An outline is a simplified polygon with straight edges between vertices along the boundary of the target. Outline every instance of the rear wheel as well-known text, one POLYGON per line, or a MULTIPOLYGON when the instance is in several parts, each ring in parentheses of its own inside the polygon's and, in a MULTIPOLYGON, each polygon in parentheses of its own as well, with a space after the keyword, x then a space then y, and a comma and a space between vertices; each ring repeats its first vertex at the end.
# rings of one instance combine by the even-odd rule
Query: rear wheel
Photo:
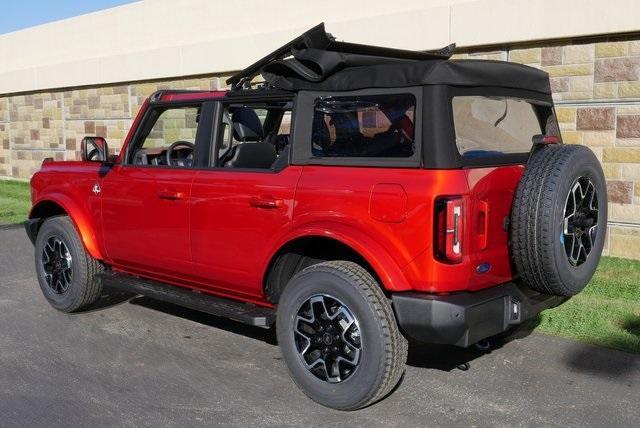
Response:
POLYGON ((588 147, 575 145, 550 145, 534 153, 528 164, 517 190, 513 205, 511 224, 512 255, 519 274, 528 286, 540 292, 563 296, 573 296, 585 287, 595 272, 603 249, 607 223, 607 204, 605 180, 599 161, 588 147))
POLYGON ((48 218, 39 229, 35 244, 35 263, 39 284, 46 299, 53 307, 63 312, 73 312, 83 309, 95 302, 100 296, 102 289, 101 280, 96 276, 104 270, 102 264, 87 253, 73 224, 69 218, 65 216, 48 218))
POLYGON ((331 261, 310 266, 294 276, 285 289, 279 301, 277 323, 277 333, 284 360, 295 383, 313 400, 328 407, 344 410, 353 410, 364 407, 382 398, 395 387, 404 371, 407 354, 407 342, 399 331, 389 301, 371 275, 359 265, 345 261, 331 261))

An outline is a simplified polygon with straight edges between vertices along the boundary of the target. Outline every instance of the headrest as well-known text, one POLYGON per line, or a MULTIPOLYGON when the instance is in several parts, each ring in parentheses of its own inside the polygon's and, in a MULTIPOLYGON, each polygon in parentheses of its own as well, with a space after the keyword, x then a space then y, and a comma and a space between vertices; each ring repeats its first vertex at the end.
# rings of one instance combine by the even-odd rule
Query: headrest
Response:
POLYGON ((235 108, 232 114, 233 131, 235 140, 243 142, 252 141, 261 141, 265 135, 260 121, 256 113, 253 109, 245 107, 235 108))

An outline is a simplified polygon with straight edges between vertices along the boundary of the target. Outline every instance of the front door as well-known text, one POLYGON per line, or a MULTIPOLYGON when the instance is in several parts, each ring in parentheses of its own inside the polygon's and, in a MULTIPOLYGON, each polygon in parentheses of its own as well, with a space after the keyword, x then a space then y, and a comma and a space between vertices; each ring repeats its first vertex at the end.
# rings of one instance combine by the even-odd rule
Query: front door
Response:
POLYGON ((114 166, 102 180, 102 221, 106 254, 114 265, 131 271, 155 275, 171 275, 189 273, 191 260, 189 230, 189 203, 191 195, 191 187, 195 172, 196 139, 200 109, 199 105, 176 107, 159 105, 151 108, 145 115, 132 141, 122 164, 114 166))

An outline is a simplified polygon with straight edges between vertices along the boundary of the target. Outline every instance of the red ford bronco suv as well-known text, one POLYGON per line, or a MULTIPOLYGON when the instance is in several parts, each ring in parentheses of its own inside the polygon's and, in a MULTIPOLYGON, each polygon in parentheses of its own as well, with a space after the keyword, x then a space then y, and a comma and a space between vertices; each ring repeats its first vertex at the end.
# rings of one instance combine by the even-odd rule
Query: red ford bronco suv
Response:
POLYGON ((276 326, 279 345, 293 381, 313 400, 336 409, 357 409, 383 398, 400 381, 407 355, 407 339, 466 347, 515 327, 581 291, 593 274, 603 249, 607 218, 605 183, 599 162, 587 147, 563 145, 554 112, 548 75, 538 69, 502 61, 450 60, 453 45, 436 52, 418 52, 338 42, 320 24, 228 80, 230 91, 157 91, 143 104, 118 156, 110 156, 103 138, 86 137, 81 144, 82 161, 45 162, 32 179, 32 208, 25 229, 35 245, 35 265, 42 292, 53 307, 64 312, 80 311, 98 300, 104 285, 123 287, 130 291, 257 326, 276 326))

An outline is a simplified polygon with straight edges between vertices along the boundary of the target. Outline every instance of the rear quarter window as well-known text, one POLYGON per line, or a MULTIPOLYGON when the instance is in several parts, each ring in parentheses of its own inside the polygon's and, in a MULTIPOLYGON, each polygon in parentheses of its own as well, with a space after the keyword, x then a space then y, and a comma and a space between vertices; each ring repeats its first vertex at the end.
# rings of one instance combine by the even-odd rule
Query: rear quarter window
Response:
MULTIPOLYGON (((504 155, 526 154, 531 150, 533 135, 548 133, 546 127, 551 127, 553 123, 541 125, 540 112, 541 108, 549 111, 548 107, 542 107, 522 99, 502 97, 472 96, 455 96, 452 100, 452 106, 457 148, 463 159, 471 160, 490 157, 494 159, 504 155)), ((555 119, 550 114, 550 122, 555 123, 555 119)))
POLYGON ((384 95, 372 95, 335 97, 331 96, 318 98, 314 104, 311 145, 313 157, 332 157, 395 158, 412 157, 415 152, 415 128, 416 98, 411 94, 386 94, 384 95))

